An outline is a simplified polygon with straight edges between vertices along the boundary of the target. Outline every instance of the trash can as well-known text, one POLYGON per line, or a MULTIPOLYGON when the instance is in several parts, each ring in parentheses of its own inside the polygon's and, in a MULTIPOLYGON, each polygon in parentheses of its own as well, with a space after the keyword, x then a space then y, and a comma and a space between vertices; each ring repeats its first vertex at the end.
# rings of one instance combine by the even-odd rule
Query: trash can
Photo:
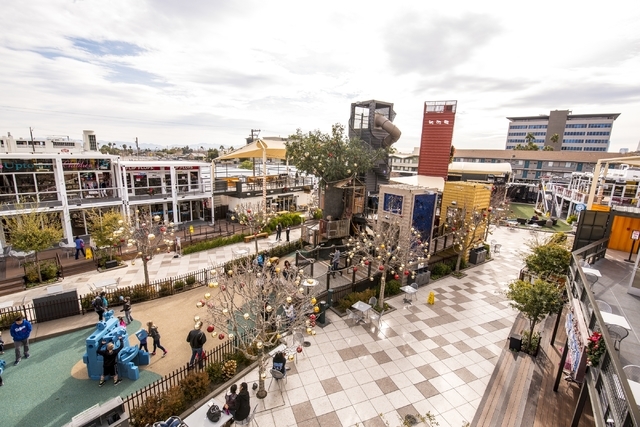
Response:
POLYGON ((469 262, 476 265, 485 262, 486 258, 486 249, 483 247, 479 248, 470 250, 469 258, 469 262))
POLYGON ((317 319, 317 323, 323 324, 323 326, 326 322, 325 312, 327 307, 327 305, 326 301, 321 301, 320 300, 319 305, 320 310, 317 319))
POLYGON ((522 341, 522 336, 517 334, 511 334, 509 338, 509 349, 517 352, 521 351, 522 341))

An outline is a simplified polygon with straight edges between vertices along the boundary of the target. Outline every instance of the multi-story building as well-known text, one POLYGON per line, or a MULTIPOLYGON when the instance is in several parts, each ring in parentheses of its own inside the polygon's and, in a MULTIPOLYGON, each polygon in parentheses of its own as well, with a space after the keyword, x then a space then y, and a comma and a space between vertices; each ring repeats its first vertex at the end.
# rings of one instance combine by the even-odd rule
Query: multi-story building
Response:
MULTIPOLYGON (((10 135, 0 138, 0 201, 3 205, 0 211, 0 219, 13 215, 19 209, 24 209, 25 204, 60 215, 65 238, 72 242, 74 235, 87 234, 86 211, 90 209, 106 210, 117 209, 127 216, 136 211, 152 213, 177 224, 200 219, 211 220, 213 210, 211 164, 202 162, 180 161, 124 161, 118 156, 103 154, 99 151, 96 136, 93 131, 83 131, 83 142, 73 141, 68 138, 32 139, 16 139, 10 135)), ((6 229, 0 232, 0 244, 6 241, 6 229)))
POLYGON ((568 110, 556 110, 547 115, 516 117, 506 117, 510 121, 505 146, 509 151, 513 149, 519 144, 524 146, 527 142, 526 137, 530 132, 535 138, 534 143, 541 149, 545 147, 551 147, 555 151, 602 152, 608 152, 613 124, 618 117, 620 113, 594 114, 573 114, 568 110))
POLYGON ((406 153, 396 152, 389 155, 389 160, 391 167, 392 176, 410 176, 418 174, 418 167, 420 151, 420 147, 415 147, 411 153, 406 153))

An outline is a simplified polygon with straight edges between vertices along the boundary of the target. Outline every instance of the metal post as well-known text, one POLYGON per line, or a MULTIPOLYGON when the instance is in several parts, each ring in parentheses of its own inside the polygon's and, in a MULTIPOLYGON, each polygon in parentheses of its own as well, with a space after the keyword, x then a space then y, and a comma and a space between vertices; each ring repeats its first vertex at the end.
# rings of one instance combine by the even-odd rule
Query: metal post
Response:
POLYGON ((330 277, 331 275, 329 271, 328 271, 326 275, 326 288, 329 292, 330 288, 330 277))
MULTIPOLYGON (((559 367, 554 384, 553 391, 556 392, 558 391, 559 385, 561 379, 563 374, 563 370, 566 359, 568 352, 568 339, 566 339, 563 351, 561 358, 559 367)), ((553 341, 552 344, 553 346, 553 341)))
POLYGON ((550 340, 551 345, 553 345, 555 341, 556 336, 563 310, 564 306, 563 308, 562 306, 557 314, 557 316, 553 332, 551 338, 551 342, 550 340))
POLYGON ((587 381, 586 379, 582 384, 580 393, 573 416, 572 420, 571 427, 578 427, 581 416, 589 393, 587 387, 587 381))

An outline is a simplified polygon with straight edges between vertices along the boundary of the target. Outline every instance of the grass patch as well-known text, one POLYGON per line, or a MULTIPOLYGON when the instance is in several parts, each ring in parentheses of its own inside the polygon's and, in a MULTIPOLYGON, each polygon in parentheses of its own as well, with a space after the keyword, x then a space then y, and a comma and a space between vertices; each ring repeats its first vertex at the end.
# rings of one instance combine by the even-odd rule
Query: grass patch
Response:
MULTIPOLYGON (((512 219, 519 218, 525 218, 530 219, 534 214, 534 205, 528 204, 515 203, 511 203, 508 208, 509 212, 508 218, 512 219)), ((557 224, 549 228, 545 227, 542 229, 547 229, 556 232, 567 232, 572 231, 571 225, 567 224, 564 220, 558 219, 557 224)))

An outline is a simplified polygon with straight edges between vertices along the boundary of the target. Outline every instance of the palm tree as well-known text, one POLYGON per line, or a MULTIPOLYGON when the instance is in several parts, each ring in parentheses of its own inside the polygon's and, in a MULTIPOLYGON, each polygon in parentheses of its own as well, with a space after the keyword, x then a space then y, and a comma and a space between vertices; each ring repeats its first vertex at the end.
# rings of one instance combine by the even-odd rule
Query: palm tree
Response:
POLYGON ((557 144, 559 140, 559 135, 557 133, 553 134, 550 138, 551 142, 554 142, 552 143, 557 144))
POLYGON ((529 144, 535 141, 535 136, 532 132, 528 132, 525 137, 525 141, 528 145, 529 144))

